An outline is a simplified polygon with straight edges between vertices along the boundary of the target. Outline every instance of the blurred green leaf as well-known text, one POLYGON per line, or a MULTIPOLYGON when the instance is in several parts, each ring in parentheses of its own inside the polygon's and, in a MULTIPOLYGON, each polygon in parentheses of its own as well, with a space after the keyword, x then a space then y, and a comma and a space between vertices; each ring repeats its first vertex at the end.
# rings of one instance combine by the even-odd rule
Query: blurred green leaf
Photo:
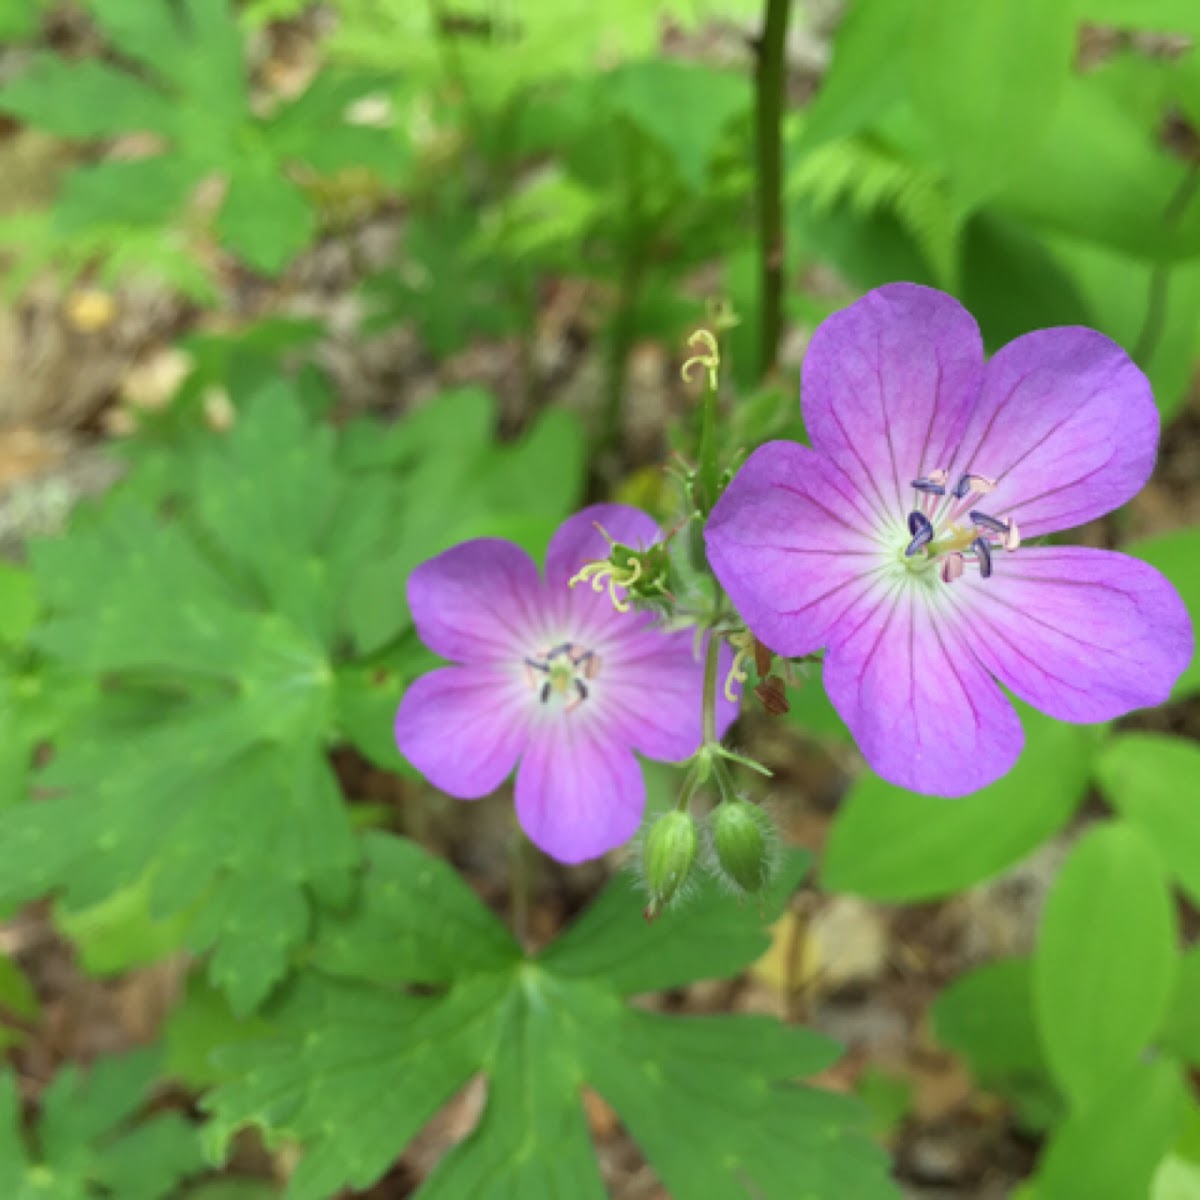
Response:
MULTIPOLYGON (((591 1084, 612 1104, 672 1194, 736 1200, 750 1187, 765 1200, 791 1200, 799 1190, 825 1200, 892 1198, 882 1157, 862 1134, 862 1112, 849 1101, 793 1082, 827 1066, 837 1050, 821 1036, 760 1017, 675 1018, 641 1011, 622 1002, 627 990, 673 984, 746 964, 763 945, 760 914, 721 901, 720 915, 731 953, 712 957, 709 944, 668 920, 648 928, 638 914, 642 901, 619 879, 567 936, 540 959, 529 960, 449 867, 400 839, 371 835, 368 881, 355 912, 323 919, 314 948, 314 971, 298 978, 270 1007, 271 1036, 230 1049, 217 1062, 226 1078, 209 1097, 211 1145, 218 1150, 245 1123, 302 1141, 306 1149, 287 1192, 293 1200, 322 1200, 344 1186, 368 1188, 443 1104, 480 1070, 488 1077, 488 1104, 476 1129, 443 1159, 418 1194, 446 1199, 501 1191, 533 1200, 567 1195, 600 1199, 604 1192, 579 1100, 580 1086, 591 1084), (436 983, 437 990, 414 995, 412 982, 436 983)), ((709 900, 701 917, 719 916, 709 900)))
POLYGON ((1158 1042, 1168 1053, 1176 1055, 1192 1066, 1200 1066, 1200 946, 1190 948, 1180 957, 1173 996, 1159 1033, 1158 1042))
POLYGON ((1024 1127, 1043 1130, 1061 1117, 1062 1101, 1052 1084, 1039 1038, 1033 1009, 1030 960, 1013 958, 989 963, 961 976, 940 994, 930 1012, 935 1035, 940 1043, 964 1057, 978 1086, 1001 1094, 1013 1103, 1024 1127))
POLYGON ((1166 220, 1183 191, 1190 168, 1161 148, 1157 129, 1141 121, 1102 69, 1070 78, 1048 132, 1030 164, 1007 181, 994 199, 997 206, 1048 230, 1093 242, 1132 257, 1164 262, 1200 253, 1200 206, 1191 203, 1170 221, 1166 220))
POLYGON ((1097 1200, 1101 1197, 1130 1198, 1148 1196, 1155 1170, 1175 1138, 1187 1094, 1176 1065, 1161 1061, 1148 1064, 1131 1063, 1121 1070, 1091 1102, 1070 1115, 1045 1148, 1036 1177, 1036 1195, 1047 1200, 1097 1200))
POLYGON ((1195 818, 1200 807, 1200 748, 1194 741, 1160 735, 1131 733, 1109 738, 1097 759, 1096 776, 1107 800, 1129 824, 1139 829, 1153 845, 1176 880, 1194 902, 1200 902, 1200 826, 1195 818))
POLYGON ((1171 420, 1185 400, 1200 350, 1200 322, 1196 314, 1200 304, 1200 262, 1190 261, 1177 264, 1164 273, 1152 264, 1095 245, 1060 237, 1050 242, 1054 257, 1066 267, 1093 317, 1087 322, 1113 338, 1139 359, 1150 380, 1164 422, 1171 420))
POLYGON ((911 92, 918 115, 929 128, 955 186, 956 197, 967 208, 997 188, 1033 155, 1053 118, 1075 51, 1075 17, 1070 5, 1039 0, 920 0, 911 6, 907 32, 911 92))
MULTIPOLYGON (((1167 577, 1179 592, 1188 610, 1194 628, 1200 629, 1200 527, 1176 531, 1143 540, 1124 547, 1127 552, 1155 567, 1167 577)), ((1185 670, 1173 689, 1172 699, 1180 699, 1200 692, 1200 655, 1194 655, 1191 663, 1185 670)))
POLYGON ((721 134, 732 119, 750 109, 752 94, 744 75, 670 59, 654 59, 621 67, 602 78, 603 92, 608 102, 665 151, 687 185, 698 192, 703 186, 721 134))
POLYGON ((35 625, 38 615, 38 604, 36 583, 30 571, 0 560, 0 644, 12 647, 21 646, 35 625))
POLYGON ((1189 0, 1076 0, 1076 13, 1079 20, 1126 29, 1147 30, 1161 32, 1200 35, 1200 10, 1189 0))
POLYGON ((822 80, 817 95, 804 114, 804 126, 798 149, 805 153, 825 141, 846 137, 872 125, 883 111, 902 96, 906 86, 904 57, 896 49, 904 43, 912 13, 890 0, 857 0, 849 6, 835 33, 832 61, 822 80))
POLYGON ((1022 858, 1064 825, 1085 794, 1095 738, 1094 731, 1056 722, 1023 708, 1022 719, 1027 741, 1024 753, 1007 776, 967 798, 948 800, 904 791, 867 772, 856 782, 835 821, 826 847, 822 878, 825 888, 894 903, 939 898, 991 877, 1022 858))
POLYGON ((316 229, 317 219, 311 204, 300 189, 286 178, 271 164, 262 172, 240 172, 231 179, 228 195, 219 213, 216 229, 226 245, 249 265, 268 274, 277 273, 308 244, 316 229))
POLYGON ((85 1075, 72 1066, 61 1069, 41 1098, 40 1117, 28 1142, 22 1134, 21 1107, 15 1079, 11 1071, 0 1072, 0 1194, 15 1200, 75 1200, 102 1194, 128 1200, 167 1200, 185 1177, 199 1173, 202 1167, 199 1144, 191 1126, 178 1112, 165 1112, 134 1124, 136 1115, 149 1098, 161 1064, 153 1052, 141 1051, 128 1055, 98 1060, 85 1075))
POLYGON ((1134 1065, 1162 1021, 1171 997, 1176 967, 1174 911, 1168 883, 1156 852, 1139 831, 1123 824, 1103 824, 1085 834, 1071 852, 1047 901, 1033 962, 1034 1004, 1045 1053, 1054 1075, 1078 1113, 1099 1102, 1134 1065))

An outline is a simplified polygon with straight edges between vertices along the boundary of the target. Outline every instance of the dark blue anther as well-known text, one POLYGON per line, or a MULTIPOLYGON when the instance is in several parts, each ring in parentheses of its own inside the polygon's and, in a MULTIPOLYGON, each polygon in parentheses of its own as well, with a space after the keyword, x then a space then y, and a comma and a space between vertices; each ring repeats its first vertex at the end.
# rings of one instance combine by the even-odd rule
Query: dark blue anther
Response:
POLYGON ((532 669, 545 673, 549 673, 549 666, 545 663, 541 661, 526 657, 524 660, 525 665, 532 669))
POLYGON ((971 476, 968 474, 962 474, 952 490, 953 498, 960 499, 964 498, 971 489, 971 476))
POLYGON ((973 509, 969 514, 970 519, 976 526, 1001 535, 1005 535, 1009 532, 1007 524, 985 513, 973 509))
POLYGON ((912 539, 905 551, 906 557, 911 557, 933 540, 934 534, 933 526, 927 517, 918 511, 912 511, 908 517, 908 526, 912 539))
POLYGON ((588 696, 588 690, 583 681, 579 679, 575 679, 574 682, 579 695, 580 700, 586 700, 588 696))
POLYGON ((929 479, 922 477, 911 482, 911 486, 916 490, 925 494, 936 496, 945 496, 945 489, 944 485, 936 483, 929 479))
POLYGON ((973 548, 978 559, 981 577, 988 578, 992 573, 992 559, 991 550, 987 542, 982 538, 976 538, 973 544, 973 548))
POLYGON ((547 703, 552 693, 552 685, 548 680, 542 687, 540 694, 540 702, 543 704, 547 703))

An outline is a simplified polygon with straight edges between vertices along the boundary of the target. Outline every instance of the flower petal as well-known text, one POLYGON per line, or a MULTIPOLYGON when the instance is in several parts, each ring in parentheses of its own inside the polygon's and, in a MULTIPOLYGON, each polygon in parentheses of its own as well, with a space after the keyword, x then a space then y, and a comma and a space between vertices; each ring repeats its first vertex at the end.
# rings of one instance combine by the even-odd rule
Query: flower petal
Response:
POLYGON ((522 687, 516 670, 491 666, 444 667, 417 678, 405 692, 395 719, 395 734, 400 753, 436 787, 462 800, 478 798, 495 790, 512 770, 529 739, 532 711, 528 689, 522 687))
POLYGON ((949 797, 966 795, 996 780, 1010 769, 1020 754, 1025 736, 1015 711, 963 640, 959 615, 922 583, 901 581, 878 587, 844 619, 826 655, 823 676, 829 698, 850 729, 870 766, 887 781, 918 792, 949 797))
POLYGON ((640 824, 645 798, 644 779, 631 750, 604 737, 596 721, 571 719, 584 714, 582 708, 571 714, 552 714, 537 724, 517 776, 515 797, 517 816, 524 831, 541 850, 563 863, 577 863, 601 855, 631 839, 640 824))
POLYGON ((616 541, 638 549, 644 548, 661 539, 661 531, 652 517, 634 507, 618 504, 596 504, 571 515, 557 530, 549 543, 546 559, 546 579, 551 585, 569 580, 588 562, 606 559, 610 553, 608 543, 596 525, 600 526, 616 541))
POLYGON ((523 550, 506 540, 487 538, 464 542, 454 546, 414 569, 409 578, 407 594, 416 629, 422 641, 436 653, 457 662, 519 661, 535 645, 546 640, 542 611, 541 585, 535 564, 523 550))
POLYGON ((886 520, 898 509, 905 514, 912 505, 911 480, 946 465, 957 445, 977 395, 983 364, 982 340, 974 319, 955 299, 935 290, 911 284, 895 284, 876 289, 819 325, 804 358, 802 370, 802 411, 812 445, 844 471, 878 519, 886 520))
POLYGON ((1160 421, 1147 379, 1120 346, 1095 331, 1071 326, 1030 332, 1003 347, 986 366, 981 394, 953 468, 955 474, 971 470, 997 481, 997 488, 982 507, 996 514, 1013 516, 1026 536, 1072 528, 1118 507, 1143 488, 1154 466, 1160 421))
POLYGON ((1099 722, 1164 702, 1193 654, 1193 635, 1188 614, 1175 588, 1154 567, 1119 553, 1080 547, 1023 548, 1016 556, 1003 558, 988 581, 968 576, 953 585, 969 619, 974 651, 985 667, 1016 695, 1055 718, 1079 722, 1099 722))
MULTIPOLYGON (((681 761, 694 753, 701 743, 704 670, 704 650, 697 655, 692 631, 665 633, 651 626, 619 640, 606 653, 602 686, 597 687, 598 713, 609 735, 649 758, 660 761, 681 761)), ((733 653, 726 644, 720 651, 717 685, 717 734, 722 737, 737 715, 739 705, 724 698, 724 684, 733 661, 733 653)))
MULTIPOLYGON (((709 564, 753 634, 778 653, 789 656, 808 654, 826 644, 831 626, 888 562, 888 550, 854 513, 846 498, 849 490, 844 476, 817 453, 796 444, 782 441, 765 444, 752 454, 714 508, 705 530, 709 564)), ((903 524, 897 524, 892 539, 903 545, 903 524)), ((902 523, 903 513, 897 510, 893 519, 902 523)))

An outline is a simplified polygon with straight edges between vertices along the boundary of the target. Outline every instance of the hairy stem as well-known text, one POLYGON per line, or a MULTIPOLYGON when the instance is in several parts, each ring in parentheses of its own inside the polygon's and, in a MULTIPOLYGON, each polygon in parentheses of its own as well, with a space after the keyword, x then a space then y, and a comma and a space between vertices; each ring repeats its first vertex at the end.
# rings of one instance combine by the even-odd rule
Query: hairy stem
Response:
POLYGON ((716 717, 719 656, 721 639, 714 634, 710 634, 707 642, 703 688, 702 713, 703 741, 705 745, 715 745, 718 741, 716 730, 716 717))
POLYGON ((782 114, 785 89, 785 43, 792 0, 766 0, 763 33, 757 45, 756 76, 756 162, 760 274, 760 371, 763 376, 769 375, 776 363, 782 330, 784 239, 782 213, 782 114))

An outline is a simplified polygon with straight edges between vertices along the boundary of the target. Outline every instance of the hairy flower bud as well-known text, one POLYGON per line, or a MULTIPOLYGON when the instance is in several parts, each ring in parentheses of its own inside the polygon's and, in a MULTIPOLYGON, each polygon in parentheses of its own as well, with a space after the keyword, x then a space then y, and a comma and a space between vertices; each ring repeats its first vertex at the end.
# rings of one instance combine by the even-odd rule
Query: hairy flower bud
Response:
POLYGON ((761 891, 768 883, 772 875, 775 831, 770 819, 761 807, 742 799, 722 801, 711 817, 712 844, 720 874, 740 891, 754 893, 761 891))
POLYGON ((694 818, 686 811, 672 811, 658 818, 651 826, 644 840, 642 861, 644 882, 651 898, 644 914, 651 921, 679 894, 693 867, 698 847, 698 830, 694 818))

